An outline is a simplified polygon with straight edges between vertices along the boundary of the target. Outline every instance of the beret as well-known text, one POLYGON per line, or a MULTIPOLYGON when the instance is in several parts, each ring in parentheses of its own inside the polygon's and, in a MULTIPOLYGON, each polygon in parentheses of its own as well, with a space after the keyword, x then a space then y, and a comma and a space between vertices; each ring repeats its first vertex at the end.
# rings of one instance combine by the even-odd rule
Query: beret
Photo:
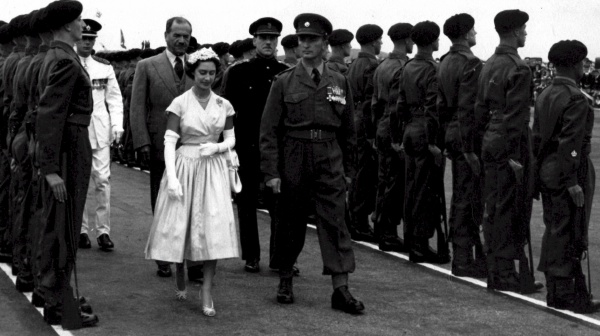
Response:
POLYGON ((251 38, 247 38, 243 40, 242 40, 239 45, 239 50, 240 54, 243 54, 245 52, 255 49, 255 47, 253 43, 253 39, 251 38))
POLYGON ((238 58, 242 56, 242 52, 240 52, 240 48, 239 47, 241 40, 236 40, 230 45, 229 52, 234 58, 238 58))
POLYGON ((499 33, 505 33, 523 26, 529 19, 529 15, 525 12, 524 12, 517 9, 513 10, 508 10, 502 11, 497 14, 494 19, 495 30, 499 33))
POLYGON ((20 36, 30 35, 30 18, 31 18, 30 14, 23 14, 17 16, 10 20, 9 27, 11 34, 12 38, 20 36))
POLYGON ((229 51, 230 46, 229 43, 223 42, 218 42, 212 45, 212 50, 220 57, 228 53, 229 51))
POLYGON ((12 37, 10 33, 9 26, 6 22, 5 24, 0 26, 0 44, 11 43, 12 43, 12 37))
POLYGON ((154 56, 156 54, 154 50, 155 49, 147 48, 145 49, 143 49, 140 55, 141 58, 144 59, 154 56))
POLYGON ((474 18, 470 15, 465 13, 461 13, 453 16, 446 20, 444 24, 443 29, 444 34, 451 39, 457 38, 465 34, 471 30, 474 26, 475 22, 474 18))
POLYGON ((97 37, 97 32, 101 30, 102 29, 102 25, 96 21, 92 19, 85 19, 83 20, 85 25, 82 32, 82 36, 95 37, 97 37))
POLYGON ((296 30, 296 35, 304 35, 323 36, 327 36, 331 34, 333 29, 330 21, 326 18, 318 14, 310 13, 302 13, 297 16, 294 20, 293 25, 296 30))
POLYGON ((58 0, 50 3, 46 8, 47 13, 46 24, 49 29, 57 29, 64 25, 69 23, 75 20, 81 15, 83 8, 82 4, 78 1, 72 0, 58 0))
POLYGON ((377 40, 382 37, 383 33, 382 28, 377 25, 371 24, 367 24, 360 27, 359 28, 356 33, 356 39, 359 44, 363 45, 377 40))
POLYGON ((288 34, 290 35, 286 35, 281 41, 281 45, 285 48, 287 48, 289 49, 297 47, 299 44, 297 35, 293 34, 288 34))
POLYGON ((30 19, 30 26, 32 31, 36 33, 41 33, 45 32, 49 30, 46 25, 47 13, 46 8, 41 8, 32 15, 30 19))
POLYGON ((279 36, 282 30, 282 23, 278 20, 274 18, 270 17, 264 17, 257 20, 250 25, 249 29, 249 33, 254 36, 257 35, 275 35, 279 36))
POLYGON ((354 39, 354 34, 349 31, 345 29, 336 29, 335 31, 334 29, 328 39, 331 46, 337 46, 349 43, 354 39))
POLYGON ((431 44, 437 40, 440 34, 440 30, 439 26, 435 23, 430 21, 424 21, 416 24, 413 28, 411 34, 411 39, 419 46, 425 46, 431 44))
POLYGON ((586 46, 579 41, 575 40, 562 40, 552 45, 549 51, 548 56, 549 61, 560 67, 571 67, 585 59, 587 56, 588 51, 586 46))
POLYGON ((399 23, 392 25, 389 29, 387 34, 391 39, 392 41, 396 41, 404 39, 409 38, 413 27, 413 25, 409 23, 399 23))

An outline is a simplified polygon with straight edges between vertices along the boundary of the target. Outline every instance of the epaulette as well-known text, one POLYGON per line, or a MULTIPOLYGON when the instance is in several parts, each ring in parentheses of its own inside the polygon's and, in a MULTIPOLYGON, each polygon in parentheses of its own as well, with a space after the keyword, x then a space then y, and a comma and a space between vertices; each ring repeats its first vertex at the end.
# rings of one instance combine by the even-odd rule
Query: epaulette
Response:
POLYGON ((95 56, 96 55, 92 55, 92 58, 96 61, 103 64, 107 65, 111 65, 111 63, 107 60, 103 58, 95 56))

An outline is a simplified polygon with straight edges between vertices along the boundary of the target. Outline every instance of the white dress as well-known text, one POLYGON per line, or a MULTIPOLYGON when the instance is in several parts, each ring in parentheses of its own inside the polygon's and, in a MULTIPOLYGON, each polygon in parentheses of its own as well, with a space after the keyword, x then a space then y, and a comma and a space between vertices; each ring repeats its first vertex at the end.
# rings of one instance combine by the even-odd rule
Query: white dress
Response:
POLYGON ((166 171, 162 178, 156 204, 154 217, 145 252, 146 258, 170 262, 195 261, 234 258, 240 257, 240 249, 238 228, 234 218, 226 157, 228 152, 218 153, 209 157, 200 157, 199 145, 203 143, 217 143, 225 125, 226 117, 234 115, 233 107, 228 101, 212 93, 205 110, 199 103, 191 89, 173 100, 167 111, 174 113, 180 117, 181 145, 176 152, 176 173, 183 190, 182 201, 170 199, 167 193, 167 180, 166 171))

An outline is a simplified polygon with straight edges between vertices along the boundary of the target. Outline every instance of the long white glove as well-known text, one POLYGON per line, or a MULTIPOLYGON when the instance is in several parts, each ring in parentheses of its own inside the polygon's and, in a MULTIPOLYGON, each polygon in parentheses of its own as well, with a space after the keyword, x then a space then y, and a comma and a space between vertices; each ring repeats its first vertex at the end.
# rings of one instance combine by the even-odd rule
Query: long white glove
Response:
POLYGON ((234 129, 233 128, 223 131, 224 141, 219 143, 209 143, 201 144, 199 148, 201 156, 210 156, 216 153, 226 152, 229 148, 233 148, 235 145, 235 136, 234 129))
POLYGON ((180 136, 176 132, 169 130, 167 130, 164 137, 164 150, 165 168, 167 176, 167 193, 169 198, 181 201, 183 196, 182 188, 180 183, 177 177, 175 167, 175 147, 178 140, 180 136))

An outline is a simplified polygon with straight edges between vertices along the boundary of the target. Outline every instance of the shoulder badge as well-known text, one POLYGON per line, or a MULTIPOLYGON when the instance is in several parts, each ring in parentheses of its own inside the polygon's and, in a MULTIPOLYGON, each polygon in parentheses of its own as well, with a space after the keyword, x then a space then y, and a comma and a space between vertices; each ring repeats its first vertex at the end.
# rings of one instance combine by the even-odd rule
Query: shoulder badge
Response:
POLYGON ((103 64, 107 65, 111 65, 109 61, 103 58, 95 56, 96 55, 92 55, 92 58, 96 61, 103 64))

